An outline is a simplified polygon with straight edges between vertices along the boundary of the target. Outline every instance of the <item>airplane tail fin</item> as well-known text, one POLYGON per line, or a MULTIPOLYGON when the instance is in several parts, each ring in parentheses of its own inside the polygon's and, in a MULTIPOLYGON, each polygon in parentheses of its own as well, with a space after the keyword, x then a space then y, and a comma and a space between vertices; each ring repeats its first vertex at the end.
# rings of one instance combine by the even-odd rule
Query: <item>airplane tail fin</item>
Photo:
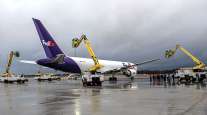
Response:
POLYGON ((43 47, 45 51, 46 56, 49 58, 53 58, 57 56, 59 54, 64 54, 53 39, 52 37, 43 25, 40 20, 36 19, 33 18, 33 21, 35 25, 37 31, 39 35, 39 37, 41 41, 43 47))

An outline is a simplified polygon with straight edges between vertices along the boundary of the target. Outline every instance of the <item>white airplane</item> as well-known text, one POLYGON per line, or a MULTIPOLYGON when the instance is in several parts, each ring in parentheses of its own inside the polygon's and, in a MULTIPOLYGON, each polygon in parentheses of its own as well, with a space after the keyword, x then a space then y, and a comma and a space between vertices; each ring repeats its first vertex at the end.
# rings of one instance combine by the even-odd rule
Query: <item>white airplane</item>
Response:
MULTIPOLYGON (((65 72, 76 73, 80 74, 88 71, 94 64, 93 60, 89 58, 74 57, 66 56, 61 50, 53 39, 52 37, 43 25, 40 20, 32 18, 35 25, 40 38, 41 42, 46 54, 47 58, 36 60, 38 61, 34 61, 22 60, 20 62, 33 64, 37 64, 43 66, 57 70, 59 70, 65 72)), ((148 61, 147 61, 140 63, 134 63, 117 61, 101 60, 98 61, 104 66, 97 70, 97 73, 102 74, 122 73, 122 74, 127 76, 128 77, 132 77, 136 76, 137 72, 137 66, 159 60, 160 59, 156 59, 148 61)), ((92 78, 88 81, 92 81, 89 84, 93 83, 98 81, 100 86, 100 80, 97 80, 93 81, 92 78)))

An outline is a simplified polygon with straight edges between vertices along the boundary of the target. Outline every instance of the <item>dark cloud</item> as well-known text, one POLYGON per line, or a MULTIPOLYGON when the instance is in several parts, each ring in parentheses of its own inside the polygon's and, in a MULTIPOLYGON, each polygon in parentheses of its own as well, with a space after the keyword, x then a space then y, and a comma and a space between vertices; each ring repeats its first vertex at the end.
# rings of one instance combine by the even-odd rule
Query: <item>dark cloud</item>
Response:
MULTIPOLYGON (((123 61, 140 62, 148 59, 157 58, 161 58, 163 61, 143 66, 144 69, 163 69, 174 68, 180 66, 192 66, 193 64, 190 59, 180 52, 173 58, 168 60, 163 58, 163 52, 167 49, 174 47, 176 43, 179 43, 191 51, 205 62, 207 54, 206 48, 207 14, 206 16, 207 6, 207 0, 149 0, 145 1, 141 0, 106 0, 102 1, 98 0, 76 0, 72 1, 66 0, 8 0, 0 0, 0 12, 1 16, 0 21, 1 24, 0 29, 0 43, 1 49, 0 56, 2 69, 7 55, 10 50, 19 50, 22 54, 20 59, 28 59, 35 60, 45 56, 33 23, 31 17, 40 18, 64 52, 69 55, 74 56, 74 49, 71 48, 71 39, 74 37, 80 37, 83 33, 87 35, 93 46, 98 57, 104 59, 120 60, 123 61)), ((29 66, 15 62, 14 71, 22 73, 26 70, 28 72, 30 71, 35 72, 37 67, 33 67, 29 68, 29 66)), ((77 56, 89 57, 82 44, 82 47, 77 49, 77 56)))

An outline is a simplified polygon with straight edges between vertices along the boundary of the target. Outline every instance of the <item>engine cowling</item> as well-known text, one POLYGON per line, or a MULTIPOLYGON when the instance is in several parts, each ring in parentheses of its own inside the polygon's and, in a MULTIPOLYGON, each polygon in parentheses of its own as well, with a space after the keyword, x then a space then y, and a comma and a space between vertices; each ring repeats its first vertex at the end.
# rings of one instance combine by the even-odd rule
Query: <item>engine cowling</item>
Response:
POLYGON ((122 73, 128 77, 132 77, 136 76, 136 70, 134 69, 127 69, 126 71, 122 71, 124 72, 122 73))

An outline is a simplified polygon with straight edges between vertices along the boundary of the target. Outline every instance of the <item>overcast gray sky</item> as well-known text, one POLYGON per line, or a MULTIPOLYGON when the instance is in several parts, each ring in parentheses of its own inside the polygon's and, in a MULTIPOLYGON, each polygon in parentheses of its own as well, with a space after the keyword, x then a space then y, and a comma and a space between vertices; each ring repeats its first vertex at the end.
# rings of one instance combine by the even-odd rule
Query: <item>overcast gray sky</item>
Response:
MULTIPOLYGON (((1 72, 4 68, 7 54, 11 50, 16 50, 20 51, 21 55, 20 59, 36 60, 45 57, 44 51, 40 43, 36 30, 32 21, 32 17, 40 19, 54 38, 59 46, 67 54, 74 57, 74 49, 71 48, 71 39, 74 37, 80 37, 83 33, 87 35, 91 42, 97 56, 102 59, 118 60, 122 61, 139 62, 150 59, 157 58, 161 58, 162 61, 142 66, 143 69, 169 69, 181 66, 192 66, 193 64, 190 59, 179 51, 172 59, 167 60, 163 58, 164 50, 175 47, 176 42, 189 50, 207 64, 207 48, 206 44, 207 26, 207 0, 0 0, 0 52, 0 58, 1 72)), ((13 66, 13 70, 20 73, 27 72, 33 72, 37 70, 37 66, 23 64, 15 62, 13 66)), ((88 57, 87 52, 83 45, 77 49, 77 56, 88 57)))

